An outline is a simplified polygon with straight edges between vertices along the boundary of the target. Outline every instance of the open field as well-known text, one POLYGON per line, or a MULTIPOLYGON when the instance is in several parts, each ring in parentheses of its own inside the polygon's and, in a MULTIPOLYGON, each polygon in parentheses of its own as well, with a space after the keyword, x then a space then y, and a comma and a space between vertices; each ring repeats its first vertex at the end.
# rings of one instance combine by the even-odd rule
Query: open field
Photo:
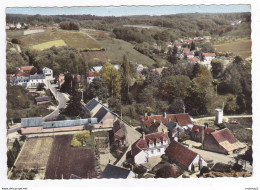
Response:
POLYGON ((106 54, 107 52, 108 57, 111 61, 112 62, 122 63, 123 59, 123 56, 126 55, 131 62, 141 64, 145 66, 150 67, 155 63, 155 61, 148 57, 135 50, 133 45, 125 41, 117 39, 107 39, 105 40, 99 41, 103 48, 104 47, 106 50, 106 54))
POLYGON ((39 44, 32 46, 32 49, 41 50, 48 49, 54 46, 58 47, 61 46, 67 46, 67 44, 62 40, 53 40, 55 41, 51 41, 39 44))
POLYGON ((214 46, 217 52, 231 52, 235 55, 233 56, 237 56, 237 55, 243 58, 244 59, 250 56, 251 56, 251 40, 249 39, 241 39, 237 40, 218 44, 216 44, 214 46))
POLYGON ((71 141, 73 137, 73 135, 62 135, 60 136, 55 136, 55 138, 51 154, 48 163, 45 175, 45 179, 70 179, 71 174, 73 174, 83 178, 92 178, 96 177, 95 164, 95 159, 94 155, 89 149, 83 148, 75 148, 71 147, 71 141))
POLYGON ((58 30, 54 31, 50 30, 46 30, 45 32, 41 33, 33 34, 21 37, 19 39, 21 42, 21 46, 24 47, 29 48, 33 48, 33 46, 45 43, 51 43, 51 41, 54 41, 52 45, 56 46, 60 46, 60 40, 63 40, 66 45, 68 46, 82 51, 87 50, 99 50, 103 48, 95 41, 95 40, 91 38, 86 34, 82 32, 72 31, 58 30))
POLYGON ((113 38, 115 37, 114 33, 106 31, 91 29, 81 29, 81 31, 86 33, 93 37, 94 38, 98 40, 101 40, 109 38, 113 38))
POLYGON ((48 160, 51 150, 53 141, 53 137, 42 137, 40 138, 30 138, 26 140, 25 144, 24 144, 20 154, 17 159, 15 166, 17 170, 27 169, 38 168, 45 168, 47 164, 48 160))
POLYGON ((83 58, 85 62, 90 63, 98 64, 101 63, 106 63, 108 60, 107 56, 105 51, 88 51, 86 52, 81 52, 83 58))

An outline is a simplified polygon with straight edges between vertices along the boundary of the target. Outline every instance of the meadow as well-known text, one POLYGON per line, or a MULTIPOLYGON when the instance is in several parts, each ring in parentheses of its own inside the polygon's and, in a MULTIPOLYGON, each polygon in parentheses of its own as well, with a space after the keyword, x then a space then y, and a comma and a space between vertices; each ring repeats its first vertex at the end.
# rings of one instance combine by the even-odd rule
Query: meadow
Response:
POLYGON ((220 43, 215 43, 214 46, 217 52, 222 52, 220 53, 229 52, 233 53, 234 56, 239 56, 243 58, 244 59, 250 56, 251 56, 251 39, 236 39, 238 40, 234 40, 220 43))
POLYGON ((65 40, 53 40, 55 41, 51 41, 35 45, 32 46, 32 49, 40 50, 41 51, 45 49, 48 49, 54 46, 58 47, 63 46, 67 46, 67 44, 63 41, 65 40))
POLYGON ((93 39, 89 37, 86 33, 75 31, 70 31, 62 30, 58 29, 60 30, 46 30, 46 31, 42 33, 32 34, 27 36, 23 36, 19 38, 22 47, 35 49, 39 48, 41 51, 43 46, 48 47, 46 46, 50 47, 50 45, 57 46, 65 45, 65 44, 70 47, 74 48, 81 51, 90 50, 99 50, 103 48, 93 39))

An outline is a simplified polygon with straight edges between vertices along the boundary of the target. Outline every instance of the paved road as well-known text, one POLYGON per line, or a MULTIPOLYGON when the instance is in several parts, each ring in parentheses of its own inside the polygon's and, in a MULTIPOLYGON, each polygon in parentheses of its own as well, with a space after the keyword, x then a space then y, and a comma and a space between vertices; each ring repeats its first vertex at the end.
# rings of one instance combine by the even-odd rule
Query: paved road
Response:
POLYGON ((18 126, 10 129, 8 129, 7 134, 10 134, 16 132, 21 129, 21 124, 18 124, 18 126))
POLYGON ((66 108, 67 104, 66 104, 68 100, 66 98, 63 93, 59 92, 56 87, 58 86, 53 84, 52 83, 51 85, 49 81, 47 81, 47 86, 50 90, 54 96, 57 101, 58 101, 58 105, 56 109, 53 112, 46 116, 44 118, 45 122, 47 120, 51 120, 56 118, 56 116, 57 118, 60 112, 60 109, 62 109, 66 108))

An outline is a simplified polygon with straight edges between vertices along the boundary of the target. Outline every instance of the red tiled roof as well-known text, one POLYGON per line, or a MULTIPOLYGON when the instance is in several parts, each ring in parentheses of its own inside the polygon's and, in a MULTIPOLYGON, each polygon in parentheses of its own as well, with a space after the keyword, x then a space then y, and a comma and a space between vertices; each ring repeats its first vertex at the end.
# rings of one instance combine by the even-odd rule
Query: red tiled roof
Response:
POLYGON ((98 76, 98 72, 88 72, 87 75, 87 77, 93 77, 98 76))
POLYGON ((157 115, 147 116, 141 119, 141 122, 147 126, 147 127, 151 127, 152 129, 156 129, 160 124, 161 121, 164 125, 168 124, 169 121, 173 121, 177 123, 181 126, 186 126, 188 124, 192 124, 192 122, 188 114, 187 113, 183 113, 181 114, 166 114, 166 118, 163 117, 163 115, 157 115))
POLYGON ((217 55, 214 53, 203 53, 202 56, 207 57, 215 57, 217 55))
POLYGON ((196 62, 200 61, 201 60, 196 57, 192 57, 194 58, 188 58, 188 60, 196 62))
POLYGON ((15 74, 15 76, 21 76, 26 77, 30 76, 30 74, 26 72, 25 72, 22 70, 17 70, 15 74))
POLYGON ((19 68, 21 69, 19 70, 26 71, 30 71, 35 67, 33 66, 23 66, 19 68))
POLYGON ((192 52, 187 52, 184 54, 189 55, 194 55, 194 53, 192 52))
POLYGON ((224 141, 227 141, 232 144, 237 142, 238 141, 230 131, 226 128, 218 131, 216 131, 212 133, 211 134, 218 143, 220 143, 224 141))
POLYGON ((193 40, 184 40, 184 42, 189 43, 193 42, 193 40))
MULTIPOLYGON (((203 126, 194 125, 191 131, 192 132, 194 132, 201 133, 203 128, 205 127, 203 126)), ((216 130, 209 128, 205 128, 205 134, 210 134, 216 130)))
POLYGON ((170 144, 165 151, 165 152, 171 160, 178 162, 180 164, 186 168, 190 165, 197 155, 198 154, 194 152, 183 145, 174 140, 170 143, 170 144))
POLYGON ((142 137, 132 145, 131 149, 132 151, 132 156, 136 156, 137 154, 143 150, 147 149, 148 148, 148 144, 151 144, 157 142, 162 142, 164 140, 168 140, 168 135, 163 132, 155 132, 157 133, 153 133, 145 135, 144 139, 142 138, 144 137, 142 137))
POLYGON ((186 48, 184 48, 183 51, 186 52, 190 52, 190 49, 186 48))

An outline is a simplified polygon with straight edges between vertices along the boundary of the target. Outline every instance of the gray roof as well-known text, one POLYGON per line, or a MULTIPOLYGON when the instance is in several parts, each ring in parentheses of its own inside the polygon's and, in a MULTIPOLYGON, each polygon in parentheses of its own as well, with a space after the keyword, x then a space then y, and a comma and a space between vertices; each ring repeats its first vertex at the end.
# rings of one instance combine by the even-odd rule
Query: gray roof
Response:
POLYGON ((172 131, 177 125, 177 123, 172 121, 171 121, 167 124, 166 125, 166 126, 168 129, 172 131))
POLYGON ((94 109, 99 103, 96 99, 93 98, 93 99, 88 102, 85 107, 90 111, 94 109))
POLYGON ((121 168, 120 167, 109 164, 108 164, 103 172, 100 177, 101 178, 118 178, 116 179, 121 178, 126 179, 129 175, 131 171, 127 169, 121 168))
POLYGON ((83 119, 71 120, 55 121, 44 122, 43 125, 44 128, 57 128, 64 127, 79 126, 91 124, 97 124, 97 119, 95 118, 91 118, 87 119, 83 119))
POLYGON ((36 97, 35 100, 37 102, 49 101, 49 97, 48 96, 44 96, 42 97, 36 97))
POLYGON ((45 79, 45 76, 42 74, 37 74, 33 75, 30 75, 30 79, 32 80, 39 79, 45 79))
POLYGON ((106 108, 102 107, 101 107, 98 112, 94 115, 94 118, 97 118, 98 123, 103 119, 105 115, 109 112, 106 108))
POLYGON ((22 118, 21 121, 21 127, 33 127, 42 126, 44 122, 43 118, 41 117, 35 117, 33 118, 22 118))

